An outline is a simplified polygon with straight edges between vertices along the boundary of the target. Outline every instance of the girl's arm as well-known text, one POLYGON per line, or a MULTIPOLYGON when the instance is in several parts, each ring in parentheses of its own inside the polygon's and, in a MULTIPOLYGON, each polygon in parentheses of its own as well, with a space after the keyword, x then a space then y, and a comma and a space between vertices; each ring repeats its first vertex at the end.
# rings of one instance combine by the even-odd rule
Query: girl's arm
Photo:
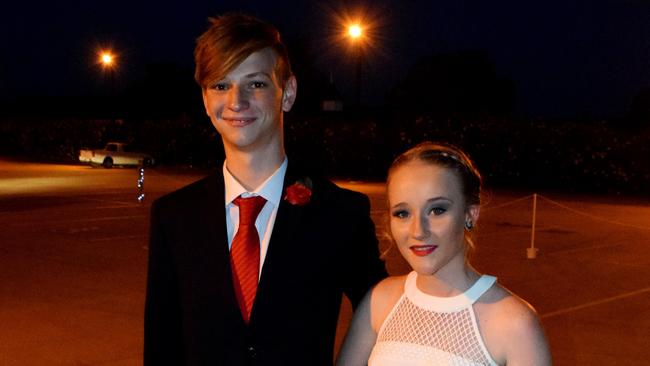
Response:
POLYGON ((533 309, 527 309, 520 314, 515 313, 516 321, 511 323, 509 330, 511 341, 506 348, 506 365, 511 366, 517 366, 521 365, 532 366, 550 366, 552 361, 548 343, 541 325, 536 314, 533 309))
POLYGON ((373 330, 371 322, 371 299, 373 290, 371 289, 364 297, 354 313, 351 324, 337 358, 336 366, 366 366, 372 350, 376 341, 377 333, 373 330))
POLYGON ((337 366, 346 366, 367 365, 370 356, 377 339, 377 335, 384 321, 403 293, 404 283, 407 276, 401 276, 397 277, 389 277, 383 280, 367 293, 355 311, 352 321, 344 342, 337 359, 337 366))

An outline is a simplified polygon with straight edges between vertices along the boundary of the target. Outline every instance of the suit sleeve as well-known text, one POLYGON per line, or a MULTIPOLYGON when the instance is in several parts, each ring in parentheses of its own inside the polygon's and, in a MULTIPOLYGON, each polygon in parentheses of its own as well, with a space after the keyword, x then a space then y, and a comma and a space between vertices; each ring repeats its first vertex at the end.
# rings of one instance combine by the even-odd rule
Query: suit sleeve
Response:
POLYGON ((182 365, 182 357, 181 312, 177 280, 174 269, 172 252, 163 234, 160 210, 156 201, 151 210, 148 269, 145 308, 144 333, 144 365, 182 365))
POLYGON ((354 199, 348 199, 351 203, 349 219, 346 224, 350 226, 351 235, 347 244, 344 279, 344 292, 350 300, 355 309, 368 290, 383 278, 387 277, 384 262, 380 259, 378 242, 375 231, 375 227, 370 215, 370 203, 367 196, 354 192, 354 199))

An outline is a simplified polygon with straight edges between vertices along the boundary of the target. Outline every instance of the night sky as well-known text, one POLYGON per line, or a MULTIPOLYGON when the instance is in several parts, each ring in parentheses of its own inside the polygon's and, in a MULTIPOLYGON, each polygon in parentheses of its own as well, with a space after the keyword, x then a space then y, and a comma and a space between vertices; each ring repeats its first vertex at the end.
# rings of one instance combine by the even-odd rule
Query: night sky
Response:
POLYGON ((96 51, 102 47, 113 47, 118 54, 117 82, 123 87, 136 80, 146 66, 155 63, 175 64, 192 71, 194 39, 207 27, 207 17, 229 11, 238 10, 254 14, 278 26, 288 44, 306 44, 316 73, 331 76, 343 94, 351 93, 353 74, 350 58, 345 56, 345 44, 337 40, 337 20, 363 13, 368 23, 372 23, 373 45, 368 50, 368 61, 363 70, 363 98, 367 104, 381 105, 389 92, 420 56, 477 49, 488 53, 499 75, 514 81, 517 99, 516 110, 526 115, 570 118, 585 113, 602 118, 618 118, 625 114, 636 94, 644 88, 650 87, 650 0, 542 1, 415 1, 356 2, 294 1, 213 1, 209 2, 113 0, 105 2, 89 1, 36 2, 24 1, 2 6, 3 19, 0 23, 0 98, 7 100, 35 95, 63 96, 92 94, 100 87, 100 68, 96 63, 96 51))

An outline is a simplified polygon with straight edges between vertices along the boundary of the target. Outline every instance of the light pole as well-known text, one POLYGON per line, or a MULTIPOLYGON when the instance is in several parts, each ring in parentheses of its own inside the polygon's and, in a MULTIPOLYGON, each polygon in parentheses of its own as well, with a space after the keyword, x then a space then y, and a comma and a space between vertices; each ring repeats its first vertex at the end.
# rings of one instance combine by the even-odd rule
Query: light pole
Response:
POLYGON ((108 78, 108 87, 107 98, 108 102, 107 107, 109 107, 108 113, 111 115, 110 119, 113 120, 115 113, 113 110, 112 112, 110 107, 114 106, 114 100, 113 102, 115 92, 114 79, 114 72, 117 64, 115 54, 110 50, 101 50, 98 54, 98 61, 102 68, 104 79, 108 78))
POLYGON ((113 73, 116 66, 116 58, 114 54, 109 50, 107 51, 101 51, 99 55, 99 62, 101 65, 104 72, 105 77, 108 77, 110 85, 109 93, 112 95, 114 91, 114 86, 113 73))
POLYGON ((364 36, 364 29, 359 23, 349 24, 347 34, 352 44, 355 59, 356 75, 356 105, 358 109, 360 107, 361 91, 362 63, 363 59, 363 49, 362 44, 364 36))

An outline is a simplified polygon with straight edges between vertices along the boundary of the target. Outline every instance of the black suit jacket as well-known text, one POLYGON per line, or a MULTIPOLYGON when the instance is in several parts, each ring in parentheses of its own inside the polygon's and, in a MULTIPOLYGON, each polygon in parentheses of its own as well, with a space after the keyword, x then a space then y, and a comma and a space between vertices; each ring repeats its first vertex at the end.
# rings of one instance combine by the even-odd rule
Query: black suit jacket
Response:
MULTIPOLYGON (((151 206, 150 251, 145 313, 144 365, 332 365, 333 347, 342 294, 346 294, 355 306, 371 286, 387 275, 380 259, 373 224, 369 216, 369 202, 367 197, 359 193, 343 189, 324 179, 309 177, 313 183, 311 202, 303 206, 292 205, 283 199, 278 209, 249 325, 243 322, 233 290, 226 229, 223 176, 220 172, 158 199, 151 206)), ((285 177, 284 187, 305 178, 289 168, 285 177)))

